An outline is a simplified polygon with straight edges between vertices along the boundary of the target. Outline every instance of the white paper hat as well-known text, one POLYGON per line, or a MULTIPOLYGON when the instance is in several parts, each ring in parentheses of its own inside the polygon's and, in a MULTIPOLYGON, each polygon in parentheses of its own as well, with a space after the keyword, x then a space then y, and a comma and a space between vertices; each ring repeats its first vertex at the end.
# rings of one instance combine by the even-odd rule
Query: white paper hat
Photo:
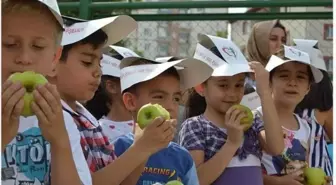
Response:
POLYGON ((117 16, 99 19, 82 22, 75 23, 70 26, 65 26, 65 30, 63 33, 62 45, 65 46, 79 41, 87 37, 100 29, 101 29, 108 35, 108 39, 104 46, 107 46, 113 44, 121 40, 126 37, 137 28, 137 23, 132 17, 124 15, 120 15, 122 16, 117 16))
POLYGON ((199 42, 196 47, 194 58, 201 60, 205 62, 214 69, 212 76, 232 76, 241 73, 252 72, 248 64, 248 62, 238 47, 230 40, 219 37, 209 35, 199 34, 198 37, 199 42), (212 47, 216 47, 223 58, 222 59, 216 55, 210 50, 212 47))
POLYGON ((120 71, 119 64, 120 66, 120 61, 110 56, 103 54, 103 57, 101 61, 102 75, 106 75, 120 78, 120 71))
POLYGON ((62 28, 63 26, 63 20, 61 16, 60 10, 59 9, 58 4, 56 0, 37 0, 47 6, 51 12, 55 17, 56 19, 59 23, 62 28))
MULTIPOLYGON (((160 63, 169 62, 180 60, 182 59, 182 58, 171 56, 167 56, 169 57, 160 57, 155 59, 155 61, 160 63)), ((184 69, 182 68, 184 67, 176 66, 174 67, 178 70, 184 69)))
POLYGON ((194 87, 202 83, 210 77, 213 71, 211 67, 205 63, 199 60, 191 58, 183 59, 171 62, 158 63, 154 64, 133 65, 129 66, 131 63, 140 58, 134 57, 127 57, 129 58, 124 58, 121 62, 120 66, 121 70, 121 90, 123 91, 128 88, 136 84, 153 79, 168 69, 172 67, 179 66, 183 67, 183 69, 177 71, 180 77, 180 86, 182 91, 192 87, 194 87))
POLYGON ((323 77, 323 75, 321 71, 310 63, 310 59, 309 54, 300 50, 296 49, 292 47, 286 46, 284 45, 284 56, 290 60, 284 60, 274 55, 272 55, 266 66, 266 70, 270 72, 271 71, 277 67, 288 62, 292 62, 294 61, 302 63, 310 66, 314 79, 315 82, 317 83, 321 81, 323 77))
POLYGON ((322 52, 319 49, 313 48, 318 42, 317 40, 296 39, 295 39, 293 39, 293 40, 296 45, 297 46, 291 46, 293 47, 300 50, 308 53, 310 57, 311 61, 311 64, 317 68, 321 69, 322 70, 327 71, 325 62, 323 58, 322 52))

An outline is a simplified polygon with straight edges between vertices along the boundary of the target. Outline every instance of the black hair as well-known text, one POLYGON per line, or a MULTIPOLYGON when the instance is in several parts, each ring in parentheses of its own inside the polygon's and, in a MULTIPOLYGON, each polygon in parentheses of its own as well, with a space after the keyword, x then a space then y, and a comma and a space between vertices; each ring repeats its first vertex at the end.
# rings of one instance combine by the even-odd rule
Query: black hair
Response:
MULTIPOLYGON (((314 84, 314 77, 310 67, 307 65, 308 71, 308 80, 310 85, 314 84)), ((272 80, 277 68, 273 69, 269 74, 269 81, 272 82, 272 80)))
MULTIPOLYGON (((107 34, 101 29, 98 30, 87 37, 77 42, 67 45, 63 46, 62 54, 59 60, 65 62, 67 59, 69 51, 75 46, 80 44, 81 45, 88 44, 92 45, 93 48, 96 49, 100 46, 106 43, 106 42, 108 38, 107 34)), ((86 20, 71 17, 63 16, 62 16, 64 23, 66 26, 70 26, 76 23, 81 22, 85 22, 86 20)))
POLYGON ((86 109, 98 120, 109 113, 111 105, 112 105, 113 98, 109 93, 106 88, 106 82, 109 80, 118 82, 119 80, 119 78, 106 75, 103 75, 101 78, 101 82, 94 96, 91 100, 87 101, 85 105, 86 109))
MULTIPOLYGON (((197 116, 204 113, 206 109, 207 103, 206 105, 206 101, 204 97, 198 94, 194 88, 193 88, 188 91, 188 97, 186 103, 186 107, 185 112, 186 118, 197 116)), ((221 54, 216 46, 213 46, 213 47, 209 49, 213 53, 220 58, 225 61, 221 54)), ((207 81, 206 81, 202 83, 205 84, 206 84, 207 81)))
POLYGON ((297 113, 301 113, 305 109, 317 109, 321 111, 326 111, 330 110, 333 106, 333 86, 331 80, 330 80, 328 72, 321 70, 323 74, 323 78, 321 82, 312 84, 309 92, 305 97, 298 105, 296 108, 295 112, 297 113))
MULTIPOLYGON (((171 76, 176 77, 179 81, 180 79, 180 77, 175 67, 171 67, 169 68, 160 74, 159 76, 171 76)), ((137 90, 141 84, 147 82, 145 81, 146 82, 141 82, 137 84, 133 85, 130 87, 124 90, 122 93, 124 93, 128 92, 136 95, 137 94, 137 90)), ((150 61, 146 62, 147 63, 154 63, 153 62, 148 62, 150 61)), ((137 64, 132 63, 135 65, 137 64)))

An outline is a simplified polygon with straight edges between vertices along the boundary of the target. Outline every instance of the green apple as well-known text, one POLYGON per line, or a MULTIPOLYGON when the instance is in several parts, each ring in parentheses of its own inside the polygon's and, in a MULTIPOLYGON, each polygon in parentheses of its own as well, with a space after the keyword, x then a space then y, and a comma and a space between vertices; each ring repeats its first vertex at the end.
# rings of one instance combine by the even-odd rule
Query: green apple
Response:
POLYGON ((46 84, 48 82, 46 78, 42 75, 38 73, 36 73, 32 71, 25 71, 27 72, 20 73, 18 72, 13 74, 8 78, 13 82, 20 82, 26 90, 26 92, 23 99, 24 99, 24 106, 23 110, 21 114, 22 116, 26 117, 34 115, 34 114, 31 108, 31 104, 34 100, 33 94, 32 93, 37 86, 46 84))
POLYGON ((326 175, 323 169, 319 168, 307 168, 304 170, 305 184, 308 185, 324 185, 326 182, 326 175))
POLYGON ((137 115, 137 121, 139 125, 139 126, 142 130, 144 128, 149 124, 156 118, 161 116, 162 117, 167 120, 170 119, 170 115, 168 111, 160 105, 158 104, 153 104, 149 103, 141 107, 137 115))
POLYGON ((242 111, 244 111, 247 116, 241 119, 240 122, 242 125, 246 125, 244 129, 244 131, 246 131, 252 126, 253 122, 253 114, 251 110, 247 107, 243 105, 237 104, 239 105, 234 105, 233 107, 242 111))
POLYGON ((165 184, 167 185, 183 185, 183 183, 177 180, 172 180, 174 181, 170 181, 165 184))

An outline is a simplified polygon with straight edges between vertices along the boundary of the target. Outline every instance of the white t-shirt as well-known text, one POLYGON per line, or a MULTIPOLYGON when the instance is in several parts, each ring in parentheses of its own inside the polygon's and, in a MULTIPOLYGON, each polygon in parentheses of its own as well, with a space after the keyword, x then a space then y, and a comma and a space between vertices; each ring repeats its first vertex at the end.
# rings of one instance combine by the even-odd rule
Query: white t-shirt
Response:
MULTIPOLYGON (((50 143, 44 139, 38 126, 38 120, 36 116, 31 116, 29 117, 20 117, 20 123, 17 136, 6 146, 4 153, 2 153, 2 184, 7 185, 17 185, 21 184, 38 185, 45 185, 50 183, 50 168, 51 162, 50 143)), ((64 115, 64 119, 70 142, 74 161, 81 180, 82 184, 87 185, 91 185, 92 183, 91 175, 80 144, 80 136, 72 117, 67 113, 63 111, 64 115)))
POLYGON ((264 168, 268 175, 283 175, 288 173, 291 171, 296 170, 296 168, 299 168, 307 162, 310 142, 310 130, 309 126, 305 120, 296 115, 294 116, 298 119, 299 126, 299 130, 290 130, 282 126, 284 137, 285 147, 282 155, 272 156, 264 152, 262 158, 262 164, 264 168))
POLYGON ((114 143, 117 138, 123 135, 133 132, 134 128, 134 122, 133 120, 118 122, 113 121, 104 116, 99 120, 99 124, 101 125, 103 133, 108 137, 110 143, 114 143))

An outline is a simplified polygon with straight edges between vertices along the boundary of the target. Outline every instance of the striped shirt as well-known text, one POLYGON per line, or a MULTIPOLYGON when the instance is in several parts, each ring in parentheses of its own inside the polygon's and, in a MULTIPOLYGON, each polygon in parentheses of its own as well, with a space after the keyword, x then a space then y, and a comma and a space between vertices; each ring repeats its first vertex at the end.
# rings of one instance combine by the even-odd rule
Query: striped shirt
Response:
POLYGON ((114 145, 109 142, 107 137, 103 134, 102 129, 98 122, 81 104, 77 103, 77 109, 75 113, 71 108, 62 100, 63 110, 69 113, 77 124, 78 129, 81 137, 80 142, 85 158, 88 164, 89 168, 91 172, 95 172, 103 168, 114 161, 116 157, 114 150, 114 145))
POLYGON ((322 125, 318 124, 314 112, 314 110, 311 110, 305 109, 300 116, 307 121, 311 130, 311 140, 309 158, 309 165, 312 167, 318 167, 324 169, 324 170, 327 175, 328 176, 332 176, 333 172, 332 165, 329 154, 328 153, 327 142, 325 138, 326 134, 324 130, 322 125))

